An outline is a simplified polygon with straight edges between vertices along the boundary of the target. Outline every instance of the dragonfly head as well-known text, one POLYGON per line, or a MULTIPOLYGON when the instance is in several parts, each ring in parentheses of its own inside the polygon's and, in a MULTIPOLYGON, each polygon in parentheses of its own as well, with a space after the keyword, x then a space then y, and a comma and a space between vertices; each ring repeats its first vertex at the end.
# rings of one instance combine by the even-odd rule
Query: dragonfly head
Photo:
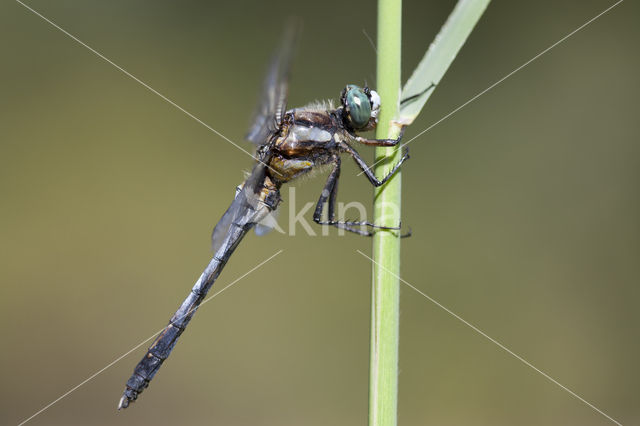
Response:
POLYGON ((341 102, 346 115, 345 117, 350 127, 357 131, 364 131, 374 129, 377 125, 380 108, 380 97, 377 92, 367 87, 362 88, 355 85, 347 85, 341 94, 341 102))

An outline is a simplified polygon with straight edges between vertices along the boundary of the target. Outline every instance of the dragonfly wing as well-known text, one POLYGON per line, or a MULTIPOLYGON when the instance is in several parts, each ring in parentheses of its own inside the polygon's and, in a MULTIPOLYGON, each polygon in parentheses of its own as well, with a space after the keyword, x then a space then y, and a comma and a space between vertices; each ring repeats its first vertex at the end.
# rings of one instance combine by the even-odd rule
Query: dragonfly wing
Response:
POLYGON ((254 229, 256 235, 261 236, 265 235, 275 229, 282 234, 284 232, 279 226, 277 222, 277 218, 279 210, 274 210, 264 217, 261 221, 257 223, 254 229))
POLYGON ((232 225, 252 227, 263 218, 258 213, 260 210, 260 194, 262 190, 266 172, 266 168, 265 163, 256 163, 252 172, 241 187, 236 192, 236 197, 214 228, 212 235, 212 248, 215 253, 224 245, 232 225))
MULTIPOLYGON (((279 131, 286 108, 288 89, 288 82, 294 48, 300 31, 298 22, 290 21, 287 25, 283 38, 276 52, 273 56, 264 82, 260 101, 255 111, 253 120, 246 137, 250 141, 256 145, 261 146, 269 142, 279 131)), ((259 162, 254 168, 250 176, 236 193, 235 199, 215 227, 212 234, 212 247, 215 253, 223 244, 233 223, 245 222, 250 224, 250 216, 255 216, 258 207, 259 197, 264 181, 266 170, 270 155, 267 151, 258 157, 259 162)), ((251 222, 254 226, 256 222, 251 222)))
POLYGON ((288 82, 290 74, 291 64, 294 49, 299 33, 299 24, 291 20, 287 26, 284 36, 270 63, 263 85, 262 93, 246 138, 253 143, 257 145, 265 144, 280 127, 285 112, 288 92, 288 82))

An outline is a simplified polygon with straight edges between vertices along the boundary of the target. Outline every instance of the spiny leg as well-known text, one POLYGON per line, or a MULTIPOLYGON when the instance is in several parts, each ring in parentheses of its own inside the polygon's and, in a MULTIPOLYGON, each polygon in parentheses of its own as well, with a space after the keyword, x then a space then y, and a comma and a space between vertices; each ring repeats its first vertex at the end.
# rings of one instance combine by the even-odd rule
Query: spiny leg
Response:
POLYGON ((356 233, 360 235, 367 236, 373 235, 369 232, 350 227, 346 223, 335 220, 335 202, 340 172, 341 160, 337 155, 332 158, 333 167, 328 177, 318 201, 314 212, 313 219, 315 222, 321 225, 330 225, 356 233), (328 221, 322 221, 322 213, 324 205, 327 201, 328 198, 328 221))
MULTIPOLYGON (((340 172, 340 167, 341 161, 339 156, 336 156, 334 161, 337 161, 337 174, 334 180, 334 182, 329 194, 328 207, 327 215, 329 219, 329 223, 320 223, 323 224, 331 224, 337 228, 342 229, 364 236, 373 236, 372 232, 359 229, 349 225, 353 222, 337 221, 335 219, 335 204, 337 196, 340 172)), ((320 204, 322 210, 322 204, 320 204)))
POLYGON ((335 222, 335 204, 337 196, 339 180, 341 160, 339 156, 336 156, 334 160, 338 164, 333 167, 337 169, 337 174, 334 180, 332 187, 330 191, 328 205, 328 210, 327 215, 330 222, 335 222))
POLYGON ((369 139, 361 137, 362 136, 352 135, 354 140, 365 145, 370 146, 390 147, 395 146, 400 142, 404 134, 406 127, 407 126, 403 126, 400 131, 399 136, 395 139, 369 139))
POLYGON ((346 150, 352 157, 358 166, 363 172, 369 180, 375 187, 379 187, 389 180, 396 172, 402 164, 405 161, 409 158, 409 154, 408 147, 404 146, 404 153, 401 159, 395 165, 389 173, 380 180, 378 179, 369 167, 356 150, 346 144, 346 150))
POLYGON ((335 200, 337 195, 338 181, 339 181, 341 161, 337 155, 332 157, 333 168, 328 177, 315 209, 313 219, 317 223, 321 225, 329 225, 355 233, 364 236, 372 236, 373 232, 354 228, 358 226, 366 226, 377 229, 396 230, 400 228, 394 227, 379 226, 366 221, 335 221, 335 200), (324 205, 328 201, 328 221, 322 221, 322 213, 324 205))

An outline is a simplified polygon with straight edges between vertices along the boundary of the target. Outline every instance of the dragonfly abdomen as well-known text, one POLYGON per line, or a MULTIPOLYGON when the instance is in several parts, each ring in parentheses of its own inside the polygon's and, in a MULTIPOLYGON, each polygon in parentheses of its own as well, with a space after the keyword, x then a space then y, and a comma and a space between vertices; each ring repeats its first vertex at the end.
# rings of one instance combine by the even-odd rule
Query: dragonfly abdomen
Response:
MULTIPOLYGON (((118 409, 127 408, 131 401, 135 401, 140 393, 147 387, 163 363, 169 356, 177 341, 226 264, 226 259, 214 256, 203 273, 179 308, 174 314, 165 328, 156 338, 145 355, 137 365, 128 381, 123 395, 119 403, 118 409)), ((233 250, 246 231, 234 223, 229 234, 230 240, 237 240, 231 246, 233 250)))

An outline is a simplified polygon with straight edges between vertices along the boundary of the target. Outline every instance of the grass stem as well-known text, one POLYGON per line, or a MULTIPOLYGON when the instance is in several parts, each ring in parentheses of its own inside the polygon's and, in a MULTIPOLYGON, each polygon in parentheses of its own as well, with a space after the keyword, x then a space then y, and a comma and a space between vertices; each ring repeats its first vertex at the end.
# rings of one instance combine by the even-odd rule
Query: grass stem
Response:
MULTIPOLYGON (((400 244, 399 231, 379 231, 373 238, 373 257, 375 261, 373 277, 370 356, 369 426, 389 426, 397 424, 398 365, 399 331, 399 281, 396 277, 400 271, 400 244)), ((377 90, 381 97, 382 107, 376 134, 377 138, 394 138, 398 136, 400 128, 392 125, 392 120, 397 117, 401 80, 401 0, 378 0, 378 25, 377 90)), ((389 226, 396 226, 400 223, 401 187, 401 173, 399 172, 383 186, 375 190, 374 211, 374 223, 389 226)), ((376 175, 381 179, 402 156, 399 147, 376 149, 376 161, 385 158, 376 168, 376 175)))

